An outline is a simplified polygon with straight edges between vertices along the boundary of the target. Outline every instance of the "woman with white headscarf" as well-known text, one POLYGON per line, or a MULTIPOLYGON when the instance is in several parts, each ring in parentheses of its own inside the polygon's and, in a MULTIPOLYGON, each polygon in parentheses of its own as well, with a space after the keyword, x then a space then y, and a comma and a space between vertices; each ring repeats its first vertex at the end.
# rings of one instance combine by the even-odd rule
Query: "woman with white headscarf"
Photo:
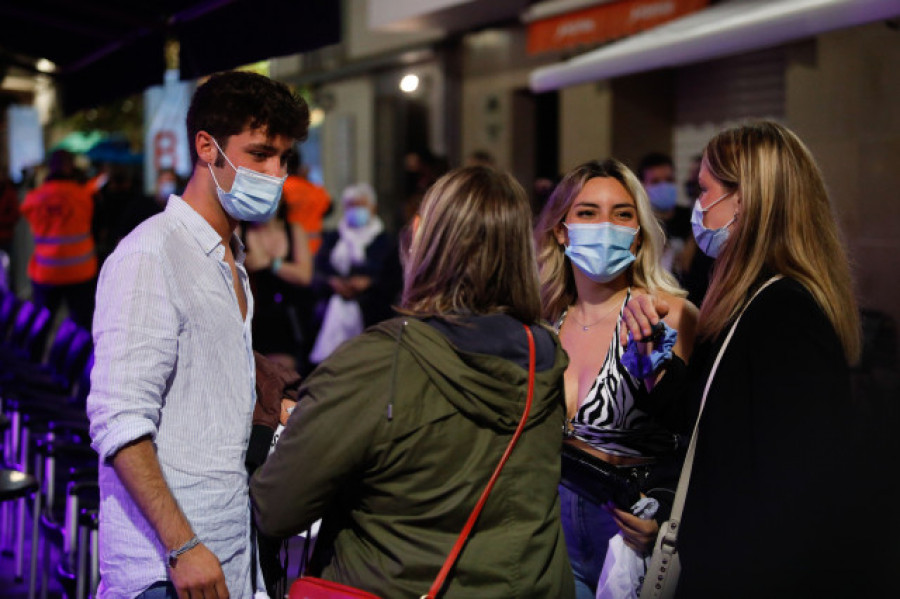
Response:
POLYGON ((336 231, 326 232, 316 259, 315 282, 326 295, 317 312, 322 314, 322 324, 309 360, 315 365, 324 360, 342 343, 360 333, 368 326, 392 315, 390 304, 393 299, 390 293, 385 293, 382 280, 386 265, 397 260, 397 250, 393 238, 384 231, 384 226, 376 211, 377 200, 374 190, 367 182, 346 187, 342 195, 343 216, 336 231))

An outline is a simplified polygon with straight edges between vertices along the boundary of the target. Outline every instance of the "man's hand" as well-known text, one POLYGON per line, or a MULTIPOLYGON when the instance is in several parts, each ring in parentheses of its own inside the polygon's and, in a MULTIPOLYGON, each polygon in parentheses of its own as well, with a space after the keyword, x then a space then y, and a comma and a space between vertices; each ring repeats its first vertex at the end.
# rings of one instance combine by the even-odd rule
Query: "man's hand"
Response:
POLYGON ((281 404, 280 425, 286 425, 289 418, 294 408, 298 402, 290 398, 286 397, 281 399, 281 404))
POLYGON ((176 589, 179 599, 229 599, 229 594, 222 569, 216 556, 203 544, 199 544, 178 557, 175 566, 169 569, 171 579, 176 589))

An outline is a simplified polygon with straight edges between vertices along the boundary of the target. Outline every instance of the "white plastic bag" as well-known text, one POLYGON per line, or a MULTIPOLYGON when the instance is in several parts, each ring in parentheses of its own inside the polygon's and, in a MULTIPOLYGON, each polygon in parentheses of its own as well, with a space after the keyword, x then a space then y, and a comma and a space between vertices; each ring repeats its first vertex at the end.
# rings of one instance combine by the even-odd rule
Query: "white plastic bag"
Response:
POLYGON ((610 540, 596 594, 596 599, 637 599, 650 558, 642 558, 632 549, 624 544, 623 536, 619 533, 613 536, 610 540))
POLYGON ((358 302, 354 300, 345 300, 336 293, 331 296, 325 312, 322 325, 310 356, 310 361, 317 364, 325 360, 341 344, 351 338, 363 332, 363 317, 358 302))
MULTIPOLYGON (((643 557, 626 545, 620 531, 610 539, 596 593, 596 599, 638 599, 645 573, 651 556, 643 557)), ((642 497, 629 511, 643 519, 651 519, 660 507, 657 499, 642 497)))

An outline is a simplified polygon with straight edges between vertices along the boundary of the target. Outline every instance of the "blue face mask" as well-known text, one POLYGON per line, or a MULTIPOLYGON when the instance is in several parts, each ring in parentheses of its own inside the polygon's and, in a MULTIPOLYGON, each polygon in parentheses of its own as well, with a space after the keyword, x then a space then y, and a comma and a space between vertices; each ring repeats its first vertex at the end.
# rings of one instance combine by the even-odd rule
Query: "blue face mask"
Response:
POLYGON ((235 168, 215 139, 213 140, 221 155, 236 172, 231 190, 226 192, 219 185, 211 166, 207 165, 216 185, 218 196, 224 210, 237 221, 265 222, 275 215, 281 195, 283 184, 286 178, 268 175, 242 167, 235 168))
POLYGON ((366 226, 368 224, 371 214, 369 208, 365 206, 355 206, 346 210, 345 215, 346 222, 350 227, 359 228, 366 226))
POLYGON ((568 228, 569 244, 565 248, 565 255, 590 279, 599 283, 605 283, 614 279, 635 261, 635 256, 631 252, 631 245, 639 230, 624 226, 614 225, 605 221, 605 223, 573 224, 562 223, 568 228))
POLYGON ((736 220, 736 213, 729 222, 722 227, 715 229, 708 229, 703 223, 704 214, 714 206, 728 197, 732 193, 727 193, 713 202, 704 209, 701 205, 699 199, 695 201, 692 213, 691 221, 693 233, 699 248, 708 256, 712 258, 717 258, 722 248, 729 236, 729 231, 728 227, 736 220))
POLYGON ((646 191, 652 207, 659 212, 667 212, 675 208, 677 201, 677 187, 674 183, 668 182, 662 182, 646 186, 646 191))

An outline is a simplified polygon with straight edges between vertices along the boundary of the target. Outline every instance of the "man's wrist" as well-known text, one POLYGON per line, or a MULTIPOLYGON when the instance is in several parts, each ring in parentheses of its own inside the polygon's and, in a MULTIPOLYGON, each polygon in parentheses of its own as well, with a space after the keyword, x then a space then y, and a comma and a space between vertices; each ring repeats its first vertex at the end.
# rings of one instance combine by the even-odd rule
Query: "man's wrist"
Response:
POLYGON ((167 556, 167 563, 170 568, 174 568, 177 563, 179 557, 201 543, 199 539, 195 534, 194 536, 178 548, 168 551, 167 556))

